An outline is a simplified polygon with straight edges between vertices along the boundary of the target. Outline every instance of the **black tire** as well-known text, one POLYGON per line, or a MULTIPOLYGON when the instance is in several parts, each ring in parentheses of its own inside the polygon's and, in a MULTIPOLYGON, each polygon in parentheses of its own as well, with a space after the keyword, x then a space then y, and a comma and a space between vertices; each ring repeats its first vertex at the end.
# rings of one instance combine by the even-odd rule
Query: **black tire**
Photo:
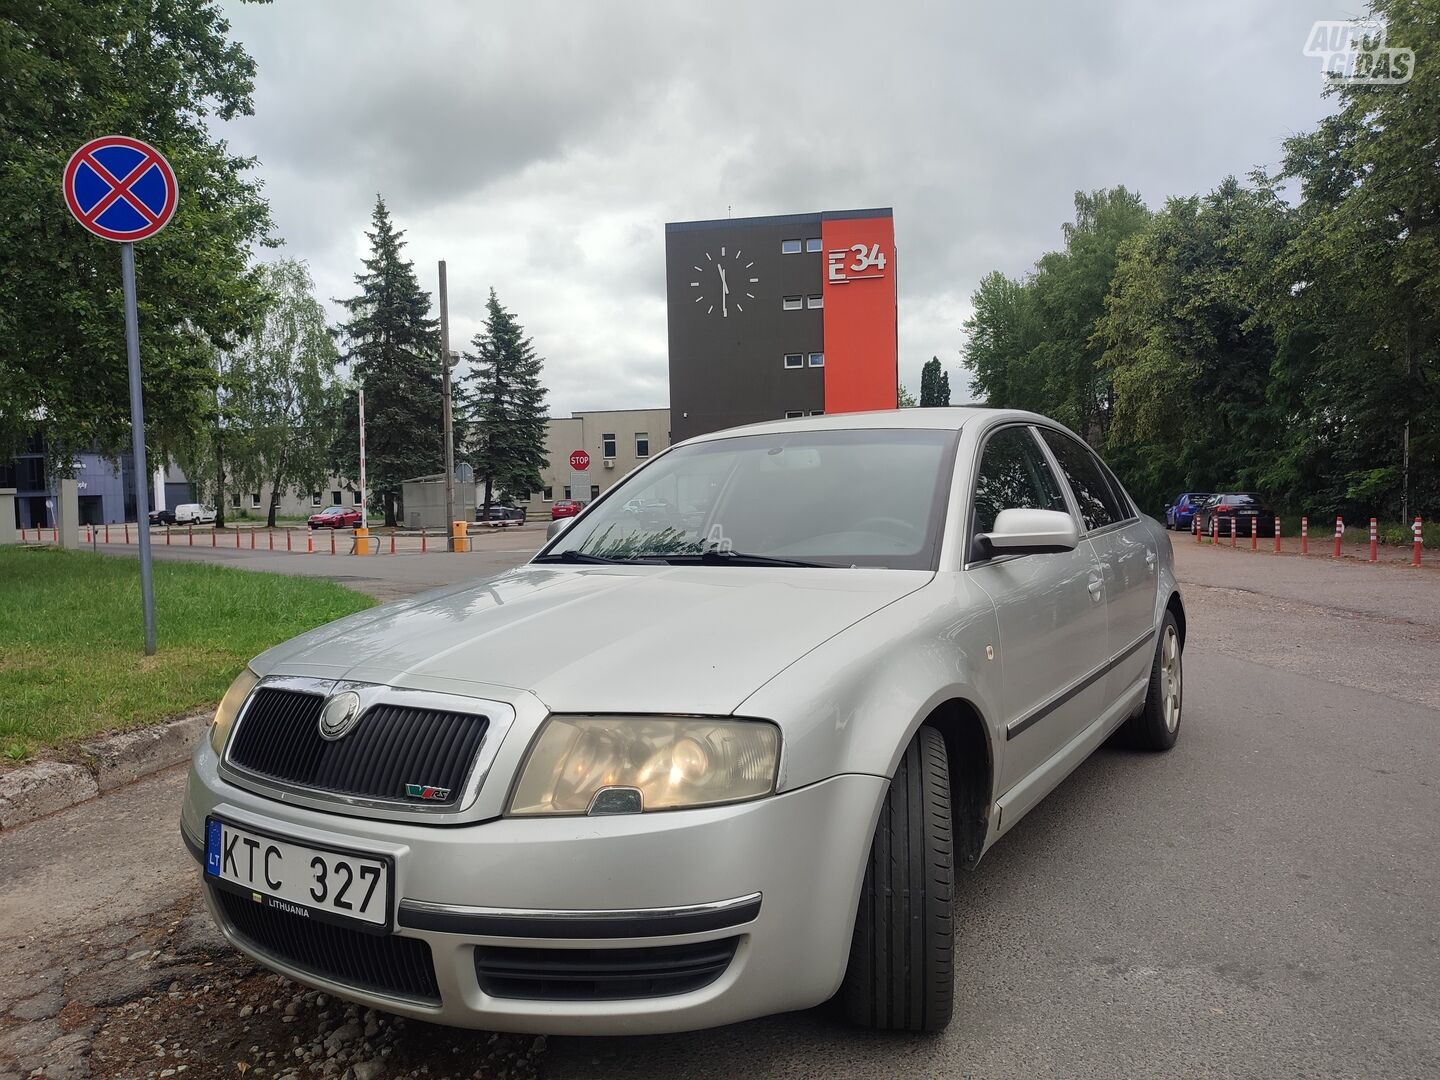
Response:
POLYGON ((1144 706, 1122 727, 1126 743, 1138 749, 1154 751, 1166 751, 1172 748, 1177 740, 1183 710, 1183 648, 1176 621, 1172 613, 1166 610, 1155 649, 1144 706), (1166 650, 1173 641, 1173 672, 1166 672, 1166 650), (1170 692, 1173 688, 1173 711, 1170 702, 1170 692))
POLYGON ((922 727, 909 745, 892 780, 881 811, 865 873, 845 978, 839 993, 847 1016, 854 1023, 881 1030, 939 1031, 949 1023, 953 1009, 953 922, 954 866, 948 761, 943 736, 933 727, 922 727))

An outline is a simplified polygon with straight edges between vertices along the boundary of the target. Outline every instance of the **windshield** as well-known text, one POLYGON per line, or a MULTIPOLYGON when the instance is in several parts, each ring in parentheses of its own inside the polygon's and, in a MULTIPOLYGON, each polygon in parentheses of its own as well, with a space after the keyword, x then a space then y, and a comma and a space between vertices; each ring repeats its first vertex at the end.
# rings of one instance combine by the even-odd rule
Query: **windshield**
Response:
POLYGON ((627 479, 565 533, 541 559, 634 560, 687 561, 704 557, 719 562, 728 555, 739 566, 743 556, 818 565, 932 569, 937 565, 939 541, 958 432, 949 430, 849 429, 739 436, 678 447, 627 479))

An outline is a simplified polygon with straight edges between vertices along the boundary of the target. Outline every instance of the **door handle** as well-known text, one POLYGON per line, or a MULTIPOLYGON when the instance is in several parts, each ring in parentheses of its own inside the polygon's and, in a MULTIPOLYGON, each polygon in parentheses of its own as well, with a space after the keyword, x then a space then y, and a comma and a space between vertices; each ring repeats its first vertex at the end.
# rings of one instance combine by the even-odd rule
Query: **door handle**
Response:
POLYGON ((1155 551, 1147 549, 1146 554, 1146 559, 1147 569, 1152 573, 1156 570, 1157 557, 1155 551))
POLYGON ((1103 589, 1103 579, 1097 578, 1090 581, 1088 585, 1088 590, 1092 599, 1098 602, 1100 600, 1103 589))

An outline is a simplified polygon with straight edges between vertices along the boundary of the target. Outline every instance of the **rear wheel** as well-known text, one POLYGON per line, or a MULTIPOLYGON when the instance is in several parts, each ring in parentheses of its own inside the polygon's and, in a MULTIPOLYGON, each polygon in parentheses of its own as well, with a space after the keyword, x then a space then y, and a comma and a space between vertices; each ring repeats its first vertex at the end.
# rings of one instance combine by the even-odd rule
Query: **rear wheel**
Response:
POLYGON ((954 866, 948 761, 943 737, 935 727, 922 727, 907 748, 888 790, 876 828, 860 898, 846 975, 840 993, 847 1016, 855 1023, 881 1030, 938 1031, 950 1021, 953 1005, 953 914, 954 866))
POLYGON ((1176 621, 1172 613, 1166 610, 1154 656, 1145 702, 1141 710, 1128 720, 1123 729, 1128 742, 1136 748, 1158 751, 1170 750, 1177 740, 1183 702, 1183 683, 1182 648, 1176 621))

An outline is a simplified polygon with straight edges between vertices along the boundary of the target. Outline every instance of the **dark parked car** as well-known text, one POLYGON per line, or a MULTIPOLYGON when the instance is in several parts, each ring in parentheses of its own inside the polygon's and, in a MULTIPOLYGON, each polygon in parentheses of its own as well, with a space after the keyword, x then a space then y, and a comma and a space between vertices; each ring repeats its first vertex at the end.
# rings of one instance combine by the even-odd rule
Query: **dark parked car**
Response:
POLYGON ((1165 510, 1165 524, 1167 529, 1190 529, 1199 505, 1209 497, 1209 493, 1190 492, 1179 495, 1172 504, 1168 505, 1165 510))
POLYGON ((152 526, 161 525, 172 525, 176 523, 175 511, 172 509, 159 509, 149 511, 149 522, 152 526))
POLYGON ((1260 495, 1253 493, 1220 493, 1213 496, 1202 504, 1196 514, 1202 534, 1210 534, 1212 519, 1217 522, 1217 532, 1220 537, 1228 537, 1233 519, 1237 536, 1250 537, 1257 528, 1259 536, 1272 536, 1275 525, 1274 511, 1265 503, 1260 495))
POLYGON ((313 529, 325 527, 336 529, 357 527, 361 524, 362 516, 361 512, 358 508, 333 505, 316 514, 310 516, 308 520, 309 527, 313 529))
POLYGON ((489 516, 485 518, 485 510, 483 506, 477 508, 475 518, 476 522, 493 527, 500 527, 525 524, 526 518, 526 513, 525 509, 510 506, 492 505, 489 509, 489 516))
POLYGON ((552 505, 551 516, 552 521, 575 516, 580 512, 580 503, 570 500, 559 500, 552 505))

